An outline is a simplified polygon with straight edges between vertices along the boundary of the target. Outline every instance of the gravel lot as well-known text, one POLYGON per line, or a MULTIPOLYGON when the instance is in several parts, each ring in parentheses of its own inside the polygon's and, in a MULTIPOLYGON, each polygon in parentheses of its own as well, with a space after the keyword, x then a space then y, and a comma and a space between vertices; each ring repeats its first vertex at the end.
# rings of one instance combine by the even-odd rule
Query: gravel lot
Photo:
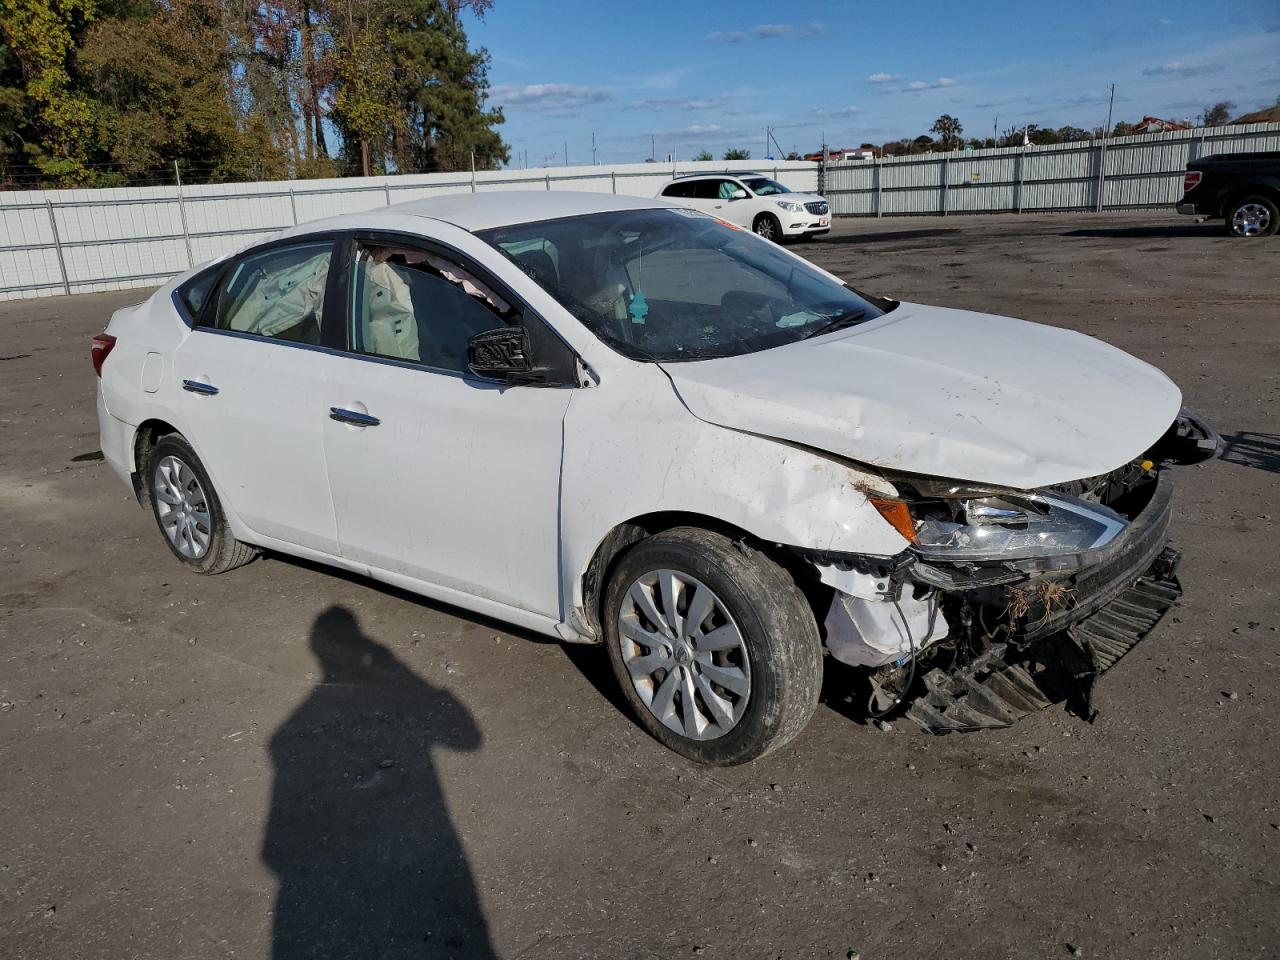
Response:
POLYGON ((221 578, 190 576, 171 559, 152 521, 98 459, 88 340, 134 292, 0 304, 0 951, 9 958, 563 957, 886 958, 1259 958, 1280 956, 1280 685, 1277 515, 1280 511, 1280 239, 1243 243, 1169 213, 842 221, 828 238, 795 248, 860 287, 908 299, 1006 313, 1095 334, 1164 368, 1230 443, 1225 460, 1182 471, 1173 540, 1184 550, 1184 604, 1102 682, 1094 726, 1052 708, 1003 733, 932 738, 901 722, 887 734, 849 719, 835 686, 806 732, 785 750, 751 766, 713 771, 690 766, 652 741, 621 711, 602 652, 566 648, 354 577, 273 556, 221 578))

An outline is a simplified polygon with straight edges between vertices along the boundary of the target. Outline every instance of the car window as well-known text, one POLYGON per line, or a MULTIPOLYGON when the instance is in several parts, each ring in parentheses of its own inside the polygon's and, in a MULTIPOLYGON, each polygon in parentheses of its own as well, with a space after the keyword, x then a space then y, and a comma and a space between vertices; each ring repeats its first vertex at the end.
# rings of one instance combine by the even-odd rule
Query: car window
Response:
POLYGON ((722 180, 718 182, 718 198, 722 200, 729 200, 733 199, 736 192, 741 187, 737 183, 727 180, 722 180))
POLYGON ((743 181, 746 187, 757 196, 767 196, 784 194, 792 192, 787 187, 773 180, 763 177, 755 177, 743 181))
POLYGON ((692 197, 697 199, 712 200, 719 198, 719 185, 721 181, 713 179, 697 180, 691 185, 693 188, 692 197))
POLYGON ((210 269, 190 280, 179 289, 179 296, 190 317, 193 321, 199 318, 220 275, 220 271, 216 269, 210 269))
POLYGON ((890 304, 870 300, 804 261, 741 228, 693 210, 671 208, 609 212, 479 231, 478 236, 521 264, 535 240, 554 247, 558 254, 556 270, 530 271, 535 280, 589 330, 620 353, 638 360, 676 361, 740 355, 779 346, 878 317, 890 304))
POLYGON ((231 267, 225 285, 221 288, 213 324, 217 328, 293 342, 320 344, 325 292, 333 247, 332 242, 324 241, 272 249, 262 253, 246 256, 231 267))
POLYGON ((668 185, 663 192, 663 195, 667 197, 687 198, 693 196, 693 190, 694 184, 690 183, 676 183, 668 185))
MULTIPOLYGON (((515 316, 512 305, 475 275, 453 261, 428 251, 394 246, 361 246, 357 255, 352 289, 351 342, 356 353, 412 361, 437 369, 466 373, 468 340, 475 334, 502 326, 515 316)), ((540 244, 528 244, 514 259, 536 259, 540 269, 555 268, 550 256, 540 244)))

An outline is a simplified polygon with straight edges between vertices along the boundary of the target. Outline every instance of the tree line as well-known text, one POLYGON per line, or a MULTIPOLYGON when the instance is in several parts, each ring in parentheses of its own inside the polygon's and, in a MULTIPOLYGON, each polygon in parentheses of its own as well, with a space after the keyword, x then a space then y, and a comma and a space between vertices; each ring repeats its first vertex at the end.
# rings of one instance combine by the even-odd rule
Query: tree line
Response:
POLYGON ((0 185, 111 186, 160 178, 177 160, 188 178, 211 182, 457 170, 497 168, 510 154, 498 131, 503 111, 487 105, 489 56, 484 49, 470 49, 461 18, 465 9, 482 18, 494 0, 4 0, 0 0, 0 185))

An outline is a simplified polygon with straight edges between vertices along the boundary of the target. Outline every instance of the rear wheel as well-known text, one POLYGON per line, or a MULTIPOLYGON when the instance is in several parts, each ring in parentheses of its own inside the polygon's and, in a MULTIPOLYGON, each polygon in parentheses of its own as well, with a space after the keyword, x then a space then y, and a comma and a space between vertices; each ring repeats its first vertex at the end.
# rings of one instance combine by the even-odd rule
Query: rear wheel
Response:
POLYGON ((783 233, 781 223, 771 214, 766 213, 758 215, 753 224, 753 232, 765 239, 780 243, 783 239, 783 233))
POLYGON ((205 469, 188 442, 181 435, 171 434, 162 438, 151 450, 147 459, 147 478, 149 499, 159 528, 173 554, 189 568, 200 574, 222 573, 247 563, 256 556, 256 549, 237 540, 231 532, 216 493, 205 469))
POLYGON ((701 764, 730 765, 750 761, 792 740, 803 728, 816 708, 821 678, 821 647, 814 615, 791 577, 762 553, 719 534, 686 526, 655 535, 630 549, 617 564, 606 590, 603 615, 609 659, 626 699, 644 728, 670 749, 701 764))
POLYGON ((1229 233, 1234 236, 1246 238, 1268 236, 1274 234, 1280 226, 1280 213, 1275 202, 1265 196, 1252 195, 1241 198, 1233 203, 1227 213, 1226 226, 1229 233))

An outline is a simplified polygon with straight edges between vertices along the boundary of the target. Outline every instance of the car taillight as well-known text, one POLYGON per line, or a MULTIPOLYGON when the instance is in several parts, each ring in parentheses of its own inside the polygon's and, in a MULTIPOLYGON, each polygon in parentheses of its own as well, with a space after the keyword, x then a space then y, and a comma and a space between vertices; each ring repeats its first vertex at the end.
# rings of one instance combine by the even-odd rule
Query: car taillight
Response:
POLYGON ((116 343, 118 338, 105 333, 93 337, 91 349, 91 358, 95 374, 101 378, 103 364, 116 343))
POLYGON ((1203 175, 1201 171, 1195 171, 1189 170, 1185 172, 1184 181, 1184 193, 1190 192, 1196 186, 1200 183, 1203 175))

